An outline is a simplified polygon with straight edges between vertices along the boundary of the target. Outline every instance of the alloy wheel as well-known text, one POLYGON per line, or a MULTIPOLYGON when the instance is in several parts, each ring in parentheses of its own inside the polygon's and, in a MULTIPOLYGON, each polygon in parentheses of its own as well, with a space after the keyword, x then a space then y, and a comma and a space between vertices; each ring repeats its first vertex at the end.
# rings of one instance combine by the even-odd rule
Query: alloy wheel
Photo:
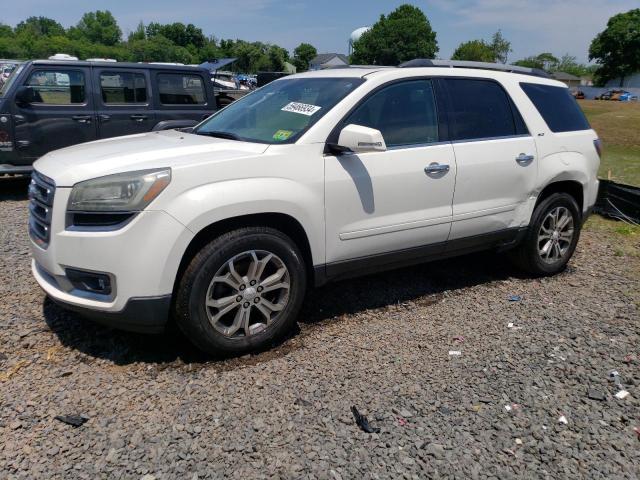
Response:
POLYGON ((228 260, 215 274, 208 288, 205 307, 210 323, 217 331, 230 338, 245 337, 257 334, 267 329, 278 317, 288 304, 291 281, 289 272, 283 261, 276 254, 263 250, 251 250, 239 254, 228 260))
POLYGON ((574 223, 573 216, 567 207, 555 207, 547 213, 540 227, 538 235, 538 252, 541 259, 547 263, 554 263, 562 260, 569 250, 574 236, 574 223))

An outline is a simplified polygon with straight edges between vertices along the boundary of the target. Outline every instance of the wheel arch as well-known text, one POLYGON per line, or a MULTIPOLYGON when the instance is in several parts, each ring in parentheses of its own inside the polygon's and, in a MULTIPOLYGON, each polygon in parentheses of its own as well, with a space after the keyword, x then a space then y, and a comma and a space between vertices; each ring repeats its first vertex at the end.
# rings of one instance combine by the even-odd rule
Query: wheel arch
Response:
POLYGON ((541 191, 536 200, 534 209, 545 199, 555 193, 566 193, 572 196, 578 205, 580 213, 583 213, 584 203, 584 185, 580 182, 576 180, 568 180, 558 179, 547 184, 541 191))
POLYGON ((291 215, 278 212, 263 212, 231 217, 220 220, 206 226, 196 233, 185 250, 182 256, 174 282, 174 293, 184 272, 192 258, 209 242, 215 238, 225 233, 242 227, 257 226, 274 228, 290 237, 302 253, 306 268, 308 280, 313 284, 313 261, 310 242, 306 232, 301 223, 291 215))

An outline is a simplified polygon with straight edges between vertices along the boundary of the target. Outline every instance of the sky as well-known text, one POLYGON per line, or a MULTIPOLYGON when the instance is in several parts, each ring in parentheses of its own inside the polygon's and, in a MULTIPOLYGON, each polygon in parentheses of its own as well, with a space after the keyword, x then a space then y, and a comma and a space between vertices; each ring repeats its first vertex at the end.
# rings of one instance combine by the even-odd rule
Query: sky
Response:
POLYGON ((449 58, 459 43, 473 39, 489 39, 496 30, 501 29, 504 35, 512 44, 511 62, 540 52, 550 52, 559 57, 566 53, 575 56, 581 62, 587 62, 589 44, 594 36, 605 28, 608 17, 640 6, 640 0, 425 0, 421 1, 383 0, 196 0, 117 0, 106 1, 92 0, 21 0, 0 11, 0 22, 14 26, 20 21, 30 16, 46 16, 56 20, 66 27, 76 24, 84 12, 91 10, 108 9, 113 13, 125 35, 136 27, 139 21, 168 23, 175 22, 192 23, 201 28, 206 35, 213 35, 217 38, 234 38, 278 44, 291 51, 302 42, 312 43, 320 53, 347 53, 349 34, 357 28, 374 24, 382 13, 387 14, 403 3, 410 3, 422 9, 436 32, 439 46, 438 58, 449 58))

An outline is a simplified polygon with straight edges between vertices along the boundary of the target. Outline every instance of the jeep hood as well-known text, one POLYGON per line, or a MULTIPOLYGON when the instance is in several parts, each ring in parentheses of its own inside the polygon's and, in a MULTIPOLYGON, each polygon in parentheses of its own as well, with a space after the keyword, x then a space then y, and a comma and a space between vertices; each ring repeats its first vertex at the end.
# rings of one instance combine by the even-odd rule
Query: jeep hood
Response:
POLYGON ((107 175, 131 171, 168 167, 179 167, 187 164, 216 162, 257 155, 264 153, 269 145, 214 138, 169 130, 101 140, 82 144, 50 152, 34 163, 34 169, 54 180, 58 187, 71 187, 78 182, 107 175))

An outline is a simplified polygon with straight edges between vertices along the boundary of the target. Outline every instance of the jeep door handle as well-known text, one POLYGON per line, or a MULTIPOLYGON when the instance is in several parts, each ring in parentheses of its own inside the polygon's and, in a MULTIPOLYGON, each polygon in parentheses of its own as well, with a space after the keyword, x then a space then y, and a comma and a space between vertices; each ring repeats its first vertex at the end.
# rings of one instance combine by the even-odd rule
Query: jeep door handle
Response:
POLYGON ((110 115, 102 114, 101 113, 98 117, 101 122, 106 122, 110 121, 111 118, 110 115))
POLYGON ((518 164, 523 165, 527 165, 533 161, 534 160, 534 156, 533 155, 529 155, 522 153, 520 153, 515 159, 518 164))
POLYGON ((138 122, 142 122, 146 120, 147 120, 148 117, 145 115, 130 115, 130 118, 135 121, 138 122))
POLYGON ((79 123, 90 124, 91 122, 91 116, 87 115, 74 115, 76 116, 72 116, 72 119, 77 122, 79 123))
POLYGON ((450 166, 446 164, 440 164, 436 162, 434 162, 424 168, 425 173, 429 174, 440 173, 445 173, 449 171, 450 170, 450 166))

